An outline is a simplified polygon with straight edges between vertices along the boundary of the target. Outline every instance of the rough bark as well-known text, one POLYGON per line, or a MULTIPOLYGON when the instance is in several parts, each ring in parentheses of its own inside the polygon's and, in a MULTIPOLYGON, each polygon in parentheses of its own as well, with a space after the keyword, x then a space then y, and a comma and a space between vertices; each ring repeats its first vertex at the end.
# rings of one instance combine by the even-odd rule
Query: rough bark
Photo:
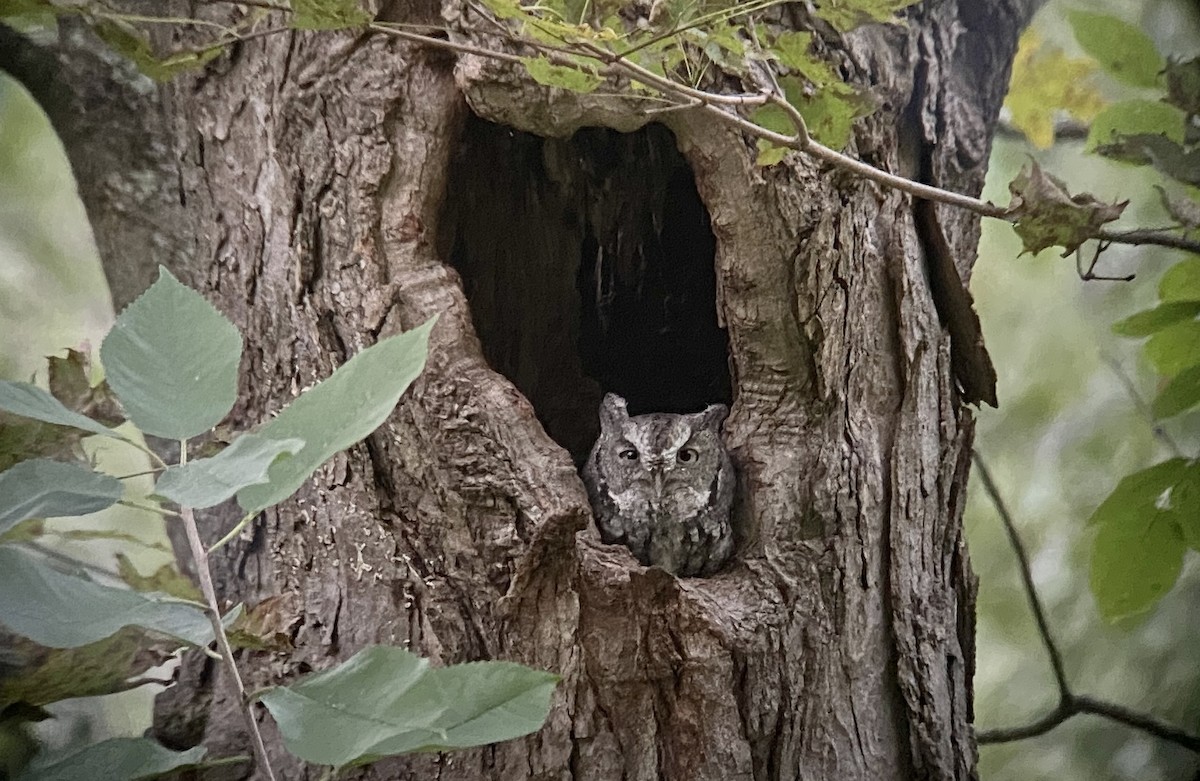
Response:
MULTIPOLYGON (((443 663, 504 657, 558 672, 563 679, 542 732, 481 750, 379 762, 360 778, 524 779, 963 779, 975 776, 972 702, 974 583, 960 525, 971 443, 971 414, 959 400, 927 270, 928 241, 915 221, 912 199, 792 155, 784 166, 755 169, 753 143, 697 112, 664 114, 669 129, 591 141, 571 134, 586 125, 634 130, 643 122, 596 99, 545 91, 515 71, 372 34, 288 34, 241 45, 199 74, 158 90, 122 93, 111 132, 58 115, 112 282, 126 301, 130 241, 137 256, 163 261, 206 293, 243 330, 248 341, 234 422, 248 425, 379 337, 439 315, 427 369, 377 434, 330 462, 294 498, 265 514, 215 561, 221 594, 250 603, 285 594, 297 615, 293 652, 244 654, 250 687, 326 667, 371 642, 403 645, 443 663), (615 156, 645 153, 643 182, 679 169, 664 143, 677 145, 706 213, 727 376, 705 392, 733 397, 726 430, 740 477, 736 514, 743 540, 735 564, 714 578, 676 579, 599 543, 572 456, 586 446, 601 391, 637 380, 579 347, 588 340, 577 282, 590 251, 640 218, 604 196, 661 206, 665 184, 637 188, 638 176, 596 173, 598 144, 615 156), (154 141, 139 162, 151 182, 135 191, 96 186, 131 164, 113 152, 141 132, 154 141), (473 144, 496 167, 479 177, 477 165, 465 167, 473 144), (487 179, 512 183, 507 204, 487 179), (148 218, 154 229, 122 232, 148 218)), ((818 28, 819 47, 850 81, 870 89, 880 109, 857 124, 850 151, 870 163, 963 192, 979 193, 1016 35, 1030 12, 1029 2, 940 2, 914 10, 906 27, 867 26, 841 38, 818 28)), ((179 685, 161 698, 157 732, 173 745, 203 741, 215 752, 247 750, 226 686, 202 656, 188 658, 179 685)), ((942 227, 965 280, 974 259, 978 220, 938 210, 942 227)), ((124 79, 63 69, 74 94, 117 94, 124 79)), ((276 765, 287 778, 317 777, 290 759, 263 717, 276 765)), ((397 4, 387 13, 408 22, 440 22, 436 4, 397 4)), ((61 63, 90 52, 90 42, 66 41, 50 52, 61 63)), ((210 538, 232 523, 228 512, 205 519, 210 538)), ((679 216, 664 206, 657 229, 679 216)))

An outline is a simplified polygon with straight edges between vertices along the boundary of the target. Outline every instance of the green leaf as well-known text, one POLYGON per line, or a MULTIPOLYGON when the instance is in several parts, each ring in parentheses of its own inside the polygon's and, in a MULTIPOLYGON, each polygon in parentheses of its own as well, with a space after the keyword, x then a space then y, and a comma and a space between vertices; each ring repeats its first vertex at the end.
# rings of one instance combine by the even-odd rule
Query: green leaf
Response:
POLYGON ((44 12, 53 12, 54 6, 47 0, 0 0, 0 19, 13 16, 20 16, 44 12))
POLYGON ((115 51, 130 60, 145 75, 157 81, 168 81, 182 71, 201 67, 219 55, 223 47, 217 46, 201 51, 178 52, 161 58, 156 54, 148 38, 144 32, 126 21, 103 16, 92 24, 93 31, 115 51))
POLYGON ((88 457, 81 443, 88 433, 72 427, 51 424, 23 418, 0 410, 0 470, 4 470, 21 461, 44 456, 56 460, 70 460, 85 461, 88 457))
POLYGON ((1185 475, 1172 490, 1171 498, 1175 517, 1180 526, 1185 543, 1194 550, 1200 551, 1200 460, 1192 464, 1185 475))
POLYGON ((205 756, 206 750, 202 745, 179 753, 146 738, 121 737, 113 738, 62 754, 36 758, 31 766, 17 777, 17 781, 93 781, 98 778, 110 781, 127 781, 153 778, 197 765, 205 756))
POLYGON ((715 44, 720 51, 729 56, 723 56, 717 59, 711 53, 709 57, 720 63, 722 69, 744 70, 744 61, 746 53, 746 44, 738 34, 738 27, 727 24, 719 25, 707 30, 696 29, 695 32, 703 34, 709 43, 715 44))
POLYGON ((179 645, 178 641, 152 636, 140 628, 126 627, 107 638, 77 648, 55 649, 45 648, 29 640, 6 633, 5 675, 0 675, 0 713, 11 703, 22 702, 38 706, 72 698, 97 696, 127 691, 144 683, 142 676, 155 667, 171 660, 179 645))
POLYGON ((1029 170, 1023 169, 1009 185, 1012 197, 1007 212, 1015 221, 1014 230, 1023 241, 1023 252, 1035 253, 1052 246, 1064 246, 1064 256, 1073 252, 1085 241, 1095 236, 1100 227, 1119 218, 1129 201, 1109 204, 1100 201, 1090 194, 1083 193, 1072 196, 1060 179, 1044 172, 1035 161, 1031 161, 1029 170))
POLYGON ((93 387, 90 382, 90 362, 87 354, 68 348, 66 357, 51 356, 47 357, 48 369, 48 382, 50 393, 68 408, 108 426, 117 426, 126 421, 115 398, 104 381, 93 387))
POLYGON ((1101 526, 1093 543, 1090 578, 1091 588, 1102 616, 1110 622, 1143 612, 1151 607, 1173 587, 1181 570, 1185 546, 1179 527, 1160 513, 1155 513, 1146 518, 1132 518, 1126 523, 1108 523, 1101 526))
POLYGON ((40 28, 53 27, 57 16, 68 11, 57 6, 47 0, 0 0, 0 19, 7 25, 22 33, 31 30, 40 28))
POLYGON ((162 266, 158 280, 122 312, 101 346, 101 357, 109 383, 133 421, 143 432, 168 439, 185 440, 211 429, 226 415, 236 401, 238 368, 243 344, 236 328, 204 298, 177 280, 162 266))
POLYGON ((871 22, 881 22, 900 23, 895 15, 898 11, 915 4, 920 0, 844 0, 824 0, 817 4, 816 15, 830 24, 841 33, 871 22))
POLYGON ((281 441, 300 439, 306 443, 296 455, 280 457, 269 469, 270 483, 246 487, 238 492, 238 502, 247 513, 257 512, 287 498, 328 458, 364 438, 387 418, 405 390, 424 368, 429 334, 437 320, 435 316, 415 329, 384 339, 360 352, 326 379, 301 395, 257 432, 264 438, 281 441))
POLYGON ((520 59, 531 77, 541 85, 563 88, 576 93, 588 93, 594 91, 604 80, 593 71, 553 64, 543 55, 538 57, 524 57, 520 59))
POLYGON ((1159 296, 1163 302, 1200 302, 1200 258, 1193 257, 1182 260, 1170 268, 1163 276, 1159 285, 1159 296))
POLYGON ((814 57, 809 53, 813 34, 809 32, 784 31, 780 33, 776 38, 768 53, 776 58, 782 65, 802 73, 813 63, 814 57))
POLYGON ((225 501, 247 486, 268 483, 268 471, 272 463, 282 454, 296 455, 304 446, 304 440, 292 438, 276 440, 253 433, 247 433, 237 438, 231 445, 214 457, 195 460, 181 466, 172 466, 163 473, 155 486, 154 493, 185 507, 200 508, 210 507, 225 501))
POLYGON ((1200 313, 1200 301, 1162 303, 1156 308, 1139 312, 1114 324, 1113 330, 1117 335, 1129 337, 1146 337, 1169 326, 1185 320, 1190 320, 1200 313))
POLYGON ((488 8, 499 19, 504 19, 518 17, 523 17, 528 15, 528 11, 521 6, 519 0, 482 0, 482 4, 488 8))
POLYGON ((766 104, 755 109, 750 116, 751 121, 763 128, 784 135, 791 136, 796 133, 796 128, 783 108, 773 104, 766 104))
POLYGON ((27 542, 32 542, 45 535, 45 521, 41 519, 29 519, 19 523, 0 535, 0 544, 27 542))
POLYGON ((121 498, 123 487, 119 480, 109 475, 97 472, 82 464, 60 462, 43 459, 34 459, 21 462, 0 474, 0 534, 25 519, 87 515, 110 507, 121 498))
POLYGON ((206 645, 212 638, 211 624, 201 606, 185 603, 173 598, 106 586, 80 574, 68 574, 50 566, 40 559, 14 546, 0 546, 0 623, 41 645, 55 648, 78 647, 110 636, 125 626, 136 625, 168 635, 198 646, 206 645))
POLYGON ((432 670, 414 689, 426 690, 444 709, 431 725, 436 740, 419 743, 419 730, 410 735, 397 735, 375 745, 369 753, 378 756, 397 754, 417 750, 447 750, 467 748, 516 738, 540 730, 548 714, 550 698, 559 679, 556 675, 504 661, 487 661, 462 664, 432 670))
POLYGON ((1030 27, 1021 36, 1004 105, 1010 113, 1013 126, 1020 130, 1032 144, 1040 148, 1049 148, 1055 140, 1055 123, 1064 111, 1082 123, 1090 123, 1105 103, 1091 76, 1097 70, 1093 60, 1067 57, 1060 48, 1045 45, 1034 29, 1030 27))
POLYGON ((755 162, 758 167, 768 167, 779 163, 784 160, 789 149, 786 147, 778 146, 764 139, 758 139, 756 146, 758 151, 755 162))
POLYGON ((1200 228, 1200 203, 1185 194, 1172 194, 1159 184, 1152 187, 1158 191, 1163 208, 1171 217, 1177 225, 1185 229, 1185 236, 1188 231, 1200 228))
POLYGON ((1193 366, 1182 371, 1170 380, 1157 396, 1153 403, 1153 413, 1156 419, 1168 418, 1186 411, 1200 403, 1200 366, 1193 366))
MULTIPOLYGON (((807 73, 783 77, 778 80, 789 103, 799 111, 811 136, 822 143, 836 149, 842 148, 848 143, 854 120, 870 113, 873 109, 867 100, 839 81, 821 85, 814 77, 821 78, 820 73, 814 70, 812 76, 807 73), (805 82, 817 84, 820 88, 812 91, 805 82)), ((751 115, 751 120, 768 130, 790 136, 797 132, 792 120, 782 108, 773 104, 767 104, 756 109, 751 115)), ((828 67, 815 59, 812 64, 816 69, 828 67)))
POLYGON ((1102 615, 1110 622, 1146 610, 1171 589, 1180 572, 1185 545, 1180 523, 1188 502, 1184 501, 1189 494, 1184 485, 1195 481, 1196 468, 1181 457, 1158 464, 1125 477, 1092 515, 1088 523, 1099 527, 1093 545, 1090 582, 1102 615))
POLYGON ((1128 526, 1133 525, 1136 519, 1158 512, 1164 499, 1169 497, 1169 492, 1187 475, 1189 462, 1182 458, 1175 458, 1126 476, 1094 512, 1088 521, 1090 525, 1116 524, 1128 526))
POLYGON ((1086 52, 1095 59, 1111 74, 1118 79, 1134 86, 1154 88, 1159 86, 1159 73, 1164 70, 1166 64, 1150 37, 1139 28, 1109 15, 1073 10, 1067 14, 1077 40, 1086 52))
POLYGON ((307 762, 340 767, 394 754, 475 746, 518 737, 539 729, 545 719, 557 676, 505 662, 482 662, 430 670, 428 662, 400 648, 377 646, 365 649, 338 667, 309 677, 294 685, 270 690, 261 699, 275 719, 289 750, 307 762))
POLYGON ((1191 320, 1170 326, 1152 335, 1145 346, 1144 353, 1161 375, 1168 377, 1172 377, 1187 369, 1200 363, 1200 321, 1191 320))
POLYGON ((1161 134, 1135 134, 1121 137, 1116 142, 1097 146, 1095 152, 1099 155, 1127 162, 1144 165, 1148 164, 1164 175, 1193 186, 1200 186, 1200 148, 1184 146, 1161 134))
POLYGON ((360 6, 358 0, 290 0, 293 11, 292 20, 292 28, 306 30, 334 30, 365 25, 372 21, 372 15, 360 6))
POLYGON ((1098 113, 1092 121, 1089 130, 1086 147, 1088 151, 1093 151, 1099 146, 1116 142, 1123 136, 1142 134, 1161 134, 1178 143, 1184 141, 1185 115, 1177 109, 1161 101, 1141 100, 1128 100, 1109 105, 1098 113))
POLYGON ((873 109, 867 100, 856 94, 846 95, 827 88, 805 97, 794 104, 804 118, 811 136, 823 144, 834 149, 842 149, 848 144, 855 119, 870 114, 873 109))
POLYGON ((48 392, 31 384, 19 382, 0 381, 0 409, 13 414, 52 424, 68 426, 112 438, 125 440, 121 434, 85 416, 70 410, 48 392))
POLYGON ((196 585, 171 564, 164 564, 149 576, 142 575, 128 556, 119 552, 116 556, 118 564, 118 576, 133 589, 140 592, 158 592, 189 601, 202 602, 204 598, 196 585))

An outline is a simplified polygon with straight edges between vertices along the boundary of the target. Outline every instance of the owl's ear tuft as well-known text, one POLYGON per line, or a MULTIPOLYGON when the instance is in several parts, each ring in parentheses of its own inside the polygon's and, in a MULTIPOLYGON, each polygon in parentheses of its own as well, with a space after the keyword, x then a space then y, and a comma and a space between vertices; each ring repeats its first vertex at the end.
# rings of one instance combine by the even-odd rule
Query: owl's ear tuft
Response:
POLYGON ((723 404, 714 404, 708 406, 703 412, 697 413, 692 417, 696 420, 697 428, 709 429, 715 432, 719 432, 720 427, 727 417, 729 413, 728 407, 723 404))
POLYGON ((600 417, 601 425, 603 430, 618 428, 621 424, 629 419, 626 402, 624 398, 614 393, 607 393, 604 397, 600 409, 600 417))

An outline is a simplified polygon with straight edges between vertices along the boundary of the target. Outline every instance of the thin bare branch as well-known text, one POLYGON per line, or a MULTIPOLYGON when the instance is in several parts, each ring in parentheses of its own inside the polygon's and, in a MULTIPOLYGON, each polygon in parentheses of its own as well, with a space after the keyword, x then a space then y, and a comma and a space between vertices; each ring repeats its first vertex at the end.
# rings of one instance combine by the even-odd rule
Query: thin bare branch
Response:
POLYGON ((1191 239, 1167 230, 1150 230, 1140 229, 1136 230, 1114 231, 1102 229, 1097 233, 1097 238, 1104 241, 1133 245, 1154 245, 1187 251, 1193 253, 1200 254, 1200 241, 1191 239))
POLYGON ((420 34, 396 28, 385 23, 374 22, 369 25, 370 29, 405 40, 430 46, 489 58, 512 63, 522 63, 523 57, 505 52, 494 51, 485 48, 420 34))
POLYGON ((978 471, 984 488, 1003 524, 1018 561, 1019 570, 1029 604, 1035 620, 1041 640, 1050 659, 1061 702, 1070 699, 1071 695, 1061 654, 1052 636, 1047 618, 1033 579, 1028 555, 1007 507, 1000 494, 989 469, 977 450, 973 454, 973 462, 978 471))
MULTIPOLYGON (((831 165, 844 169, 882 185, 905 192, 916 197, 965 209, 977 214, 1011 223, 1016 221, 1007 209, 977 198, 921 183, 887 172, 820 144, 805 132, 789 136, 772 131, 742 117, 729 108, 762 106, 767 99, 761 94, 723 95, 687 86, 655 73, 629 60, 625 56, 586 40, 569 42, 574 48, 553 46, 521 36, 514 31, 503 28, 510 42, 545 53, 553 64, 579 69, 579 63, 564 55, 585 56, 603 65, 596 71, 603 76, 619 76, 638 81, 704 111, 723 122, 771 143, 806 153, 831 165)), ((1188 239, 1168 231, 1148 230, 1116 231, 1100 228, 1095 238, 1104 242, 1137 245, 1157 245, 1200 254, 1200 241, 1188 239)), ((507 62, 517 62, 522 58, 509 53, 398 30, 373 23, 372 28, 416 42, 507 62)), ((798 112, 783 99, 780 105, 795 121, 798 112)), ((480 8, 473 6, 477 13, 482 13, 480 8)))
POLYGON ((1151 736, 1181 746, 1200 755, 1200 737, 1173 726, 1151 716, 1114 703, 1096 699, 1086 695, 1071 695, 1055 709, 1034 722, 1016 727, 982 731, 976 734, 978 743, 987 744, 1010 742, 1036 737, 1049 732, 1073 716, 1084 714, 1098 716, 1143 732, 1151 736))
MULTIPOLYGON (((594 72, 606 77, 622 77, 640 82, 678 101, 670 110, 696 108, 754 137, 776 145, 806 153, 824 162, 885 186, 927 200, 962 208, 982 216, 1013 223, 1017 220, 1004 208, 987 201, 910 180, 875 167, 825 146, 811 138, 798 111, 780 95, 771 100, 787 112, 797 127, 797 135, 789 136, 772 131, 740 116, 736 108, 763 106, 769 99, 763 94, 727 95, 704 91, 659 75, 629 60, 627 55, 648 44, 641 44, 619 54, 586 39, 564 41, 561 47, 525 37, 506 27, 474 2, 467 2, 471 9, 488 22, 511 43, 546 55, 553 64, 594 72), (585 68, 576 60, 584 56, 601 64, 600 68, 585 68)), ((403 29, 394 23, 371 22, 369 29, 416 43, 510 63, 520 63, 524 58, 515 54, 403 29)), ((1124 230, 1099 229, 1095 238, 1102 242, 1135 245, 1156 245, 1200 254, 1200 240, 1189 239, 1170 230, 1124 230)), ((286 31, 291 27, 280 27, 233 36, 191 52, 197 54, 237 41, 245 41, 286 31)), ((211 0, 290 13, 290 7, 265 0, 211 0)), ((740 10, 739 14, 776 4, 775 0, 760 0, 753 8, 740 10)), ((139 22, 154 23, 176 21, 163 17, 136 17, 139 22)), ((690 27, 684 27, 663 35, 672 35, 690 27)))
POLYGON ((1095 270, 1102 255, 1110 248, 1112 242, 1106 241, 1096 241, 1092 249, 1092 258, 1086 270, 1082 269, 1082 246, 1076 249, 1074 253, 1076 259, 1077 273, 1082 281, 1106 281, 1129 282, 1135 279, 1136 274, 1118 275, 1097 274, 1095 270))
POLYGON ((1155 417, 1151 407, 1142 396, 1132 379, 1126 371, 1112 355, 1105 353, 1102 359, 1122 384, 1134 405, 1140 413, 1152 427, 1152 431, 1156 438, 1170 449, 1173 455, 1178 458, 1184 458, 1184 451, 1155 417))
POLYGON ((1040 736, 1051 731, 1075 714, 1074 710, 1060 702, 1059 706, 1055 710, 1035 721, 1017 727, 978 731, 975 738, 980 745, 1018 741, 1040 736))
POLYGON ((1121 705, 1100 700, 1084 695, 1074 695, 1073 701, 1078 713, 1084 713, 1101 716, 1110 720, 1144 732, 1152 736, 1182 746, 1200 755, 1200 737, 1143 713, 1133 710, 1121 705))
POLYGON ((1049 732, 1073 716, 1080 714, 1097 715, 1183 747, 1200 754, 1200 737, 1166 723, 1150 715, 1116 704, 1071 692, 1061 654, 1053 637, 1033 580, 1028 555, 1010 514, 983 458, 977 451, 973 453, 973 462, 980 475, 985 490, 1003 524, 1017 558, 1024 587, 1041 639, 1050 659, 1059 694, 1059 703, 1051 712, 1032 722, 1016 727, 978 731, 976 737, 979 744, 1009 742, 1035 737, 1049 732))

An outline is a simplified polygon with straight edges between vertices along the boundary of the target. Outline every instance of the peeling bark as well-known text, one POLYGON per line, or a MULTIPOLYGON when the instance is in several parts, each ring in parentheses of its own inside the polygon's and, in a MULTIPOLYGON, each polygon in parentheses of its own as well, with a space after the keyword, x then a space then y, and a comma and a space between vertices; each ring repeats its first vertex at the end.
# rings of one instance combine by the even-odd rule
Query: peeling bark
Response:
MULTIPOLYGON (((967 779, 976 776, 972 704, 974 583, 960 526, 973 426, 952 379, 949 337, 938 317, 911 199, 792 155, 784 165, 761 171, 749 140, 695 111, 662 115, 669 136, 596 99, 546 91, 501 65, 425 49, 379 35, 291 34, 245 43, 194 76, 114 102, 111 137, 73 127, 70 112, 58 117, 118 296, 132 252, 162 261, 209 296, 247 335, 236 424, 258 421, 373 341, 439 314, 427 369, 378 432, 325 465, 294 498, 267 512, 213 561, 224 598, 250 602, 285 594, 299 615, 291 654, 244 653, 249 688, 332 665, 369 643, 400 644, 442 663, 504 657, 562 675, 546 728, 529 738, 471 751, 384 761, 346 777, 478 779, 967 779), (671 139, 686 162, 711 227, 717 317, 727 342, 732 414, 725 428, 740 475, 736 516, 743 539, 734 565, 711 579, 682 579, 639 567, 625 549, 600 545, 570 452, 585 448, 603 383, 576 352, 584 311, 572 300, 587 253, 633 223, 603 224, 593 162, 571 134, 590 124, 637 132, 652 151, 671 139), (496 257, 461 237, 470 179, 452 175, 474 115, 540 137, 496 148, 533 150, 509 220, 494 216, 496 257), (132 164, 115 155, 84 164, 99 149, 141 150, 148 186, 139 194, 98 185, 132 164), (155 141, 147 149, 128 143, 139 131, 155 141), (143 219, 154 229, 125 234, 143 219)), ((857 124, 850 153, 890 171, 916 176, 923 154, 935 184, 978 194, 1013 48, 1031 3, 960 0, 920 8, 903 27, 869 26, 842 37, 822 32, 819 46, 850 81, 871 89, 880 109, 857 124)), ((245 737, 220 675, 199 655, 187 659, 179 685, 160 698, 156 732, 166 743, 245 752, 245 737)), ((964 281, 976 254, 978 219, 940 208, 938 216, 964 281)), ((284 778, 318 777, 289 757, 264 716, 270 750, 284 778)), ((33 56, 64 58, 91 51, 89 42, 22 48, 33 56)), ((67 84, 116 89, 121 80, 64 68, 67 84)), ((436 21, 440 9, 428 2, 391 10, 406 21, 436 21)), ((210 539, 233 521, 220 511, 203 519, 210 539)))

